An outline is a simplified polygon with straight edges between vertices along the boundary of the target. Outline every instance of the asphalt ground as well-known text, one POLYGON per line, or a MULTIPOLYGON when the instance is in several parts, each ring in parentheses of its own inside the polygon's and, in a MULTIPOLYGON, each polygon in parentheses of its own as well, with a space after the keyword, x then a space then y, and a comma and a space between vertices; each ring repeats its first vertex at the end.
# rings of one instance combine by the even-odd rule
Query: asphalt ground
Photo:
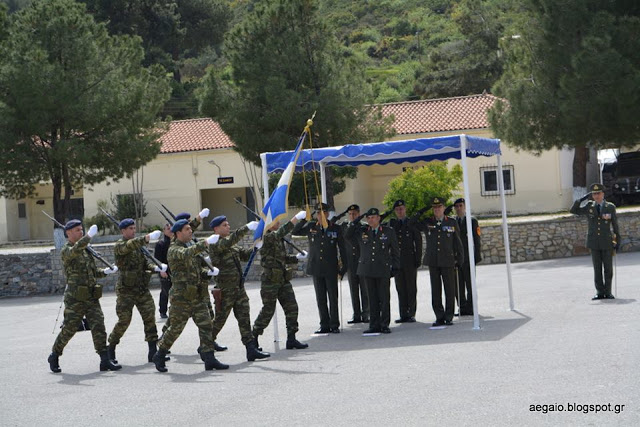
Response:
MULTIPOLYGON (((173 347, 167 373, 159 373, 146 359, 147 347, 140 317, 136 314, 116 353, 123 369, 117 372, 99 372, 99 356, 94 352, 90 332, 79 332, 70 342, 60 360, 62 374, 50 373, 46 360, 55 337, 52 331, 62 296, 0 299, 0 379, 0 426, 65 425, 161 426, 176 425, 433 425, 440 422, 455 425, 640 425, 640 309, 640 252, 617 255, 617 299, 591 302, 594 293, 590 256, 513 264, 513 285, 516 310, 510 312, 505 265, 477 266, 481 330, 472 330, 472 317, 463 317, 444 330, 429 330, 433 317, 426 269, 419 272, 417 323, 392 326, 392 334, 369 337, 362 336, 365 325, 345 325, 351 314, 347 280, 343 282, 344 331, 340 334, 312 336, 319 322, 311 279, 298 279, 293 282, 300 309, 298 338, 310 344, 307 350, 284 350, 284 342, 273 342, 273 322, 262 337, 261 344, 273 356, 263 361, 247 362, 235 320, 231 315, 217 341, 230 347, 228 351, 215 353, 220 360, 231 365, 230 370, 206 372, 196 352, 198 345, 197 329, 191 321, 173 347)), ((115 294, 109 292, 101 299, 108 333, 115 324, 115 294)), ((259 283, 247 283, 253 320, 260 310, 259 283)), ((397 294, 392 280, 392 320, 397 317, 397 294)), ((278 310, 280 337, 286 339, 283 312, 278 310)))

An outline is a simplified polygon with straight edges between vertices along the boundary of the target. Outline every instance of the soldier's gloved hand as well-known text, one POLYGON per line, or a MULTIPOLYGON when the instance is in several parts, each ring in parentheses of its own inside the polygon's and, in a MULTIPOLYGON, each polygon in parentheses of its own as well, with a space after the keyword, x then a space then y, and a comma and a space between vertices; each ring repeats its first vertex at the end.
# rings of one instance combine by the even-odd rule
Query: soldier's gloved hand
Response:
POLYGON ((157 272, 161 273, 166 272, 167 269, 167 265, 163 263, 161 263, 161 266, 155 266, 154 271, 157 272))
POLYGON ((201 218, 205 218, 209 216, 210 212, 211 211, 207 208, 205 208, 201 210, 198 216, 201 218))
POLYGON ((258 228, 259 222, 260 221, 252 221, 246 224, 246 225, 249 230, 254 231, 258 228))
POLYGON ((213 267, 213 270, 208 270, 207 275, 211 277, 216 276, 219 274, 219 269, 217 267, 213 267))
POLYGON ((116 266, 114 266, 112 270, 112 268, 107 268, 103 269, 103 273, 107 275, 113 274, 117 272, 118 271, 118 267, 116 266))
POLYGON ((301 253, 296 254, 296 258, 299 260, 304 260, 306 259, 308 255, 307 251, 302 250, 304 251, 301 253))
POLYGON ((208 244, 216 244, 219 240, 219 236, 218 234, 214 234, 210 236, 206 239, 206 240, 208 244))
POLYGON ((588 193, 584 195, 580 198, 581 203, 582 202, 590 198, 591 197, 591 193, 588 193))
POLYGON ((98 232, 98 228, 95 224, 91 226, 87 232, 87 235, 91 238, 95 236, 98 232))
POLYGON ((147 235, 147 236, 149 239, 149 241, 159 239, 162 234, 163 233, 159 230, 155 230, 147 235))
POLYGON ((448 205, 444 211, 444 215, 449 216, 451 213, 454 207, 453 205, 448 205))
POLYGON ((259 250, 260 249, 262 248, 264 242, 262 241, 264 240, 260 240, 255 244, 255 248, 259 250))
POLYGON ((306 211, 302 210, 304 211, 299 211, 295 216, 295 217, 297 220, 301 220, 306 218, 306 211))

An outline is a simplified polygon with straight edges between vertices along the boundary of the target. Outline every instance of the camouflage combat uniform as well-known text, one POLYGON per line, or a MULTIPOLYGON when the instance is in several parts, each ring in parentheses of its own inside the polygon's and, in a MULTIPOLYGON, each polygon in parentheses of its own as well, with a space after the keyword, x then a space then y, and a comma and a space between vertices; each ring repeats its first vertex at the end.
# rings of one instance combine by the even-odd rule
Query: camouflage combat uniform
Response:
POLYGON ((261 278, 261 297, 263 306, 253 326, 253 336, 261 335, 270 322, 274 314, 276 306, 276 300, 280 302, 285 314, 285 321, 288 334, 295 334, 298 330, 298 306, 290 280, 292 276, 292 269, 287 267, 287 264, 294 264, 298 262, 295 256, 287 255, 283 237, 293 230, 294 225, 289 221, 275 232, 267 232, 264 236, 261 251, 261 264, 263 271, 261 278))
POLYGON ((116 310, 118 321, 109 336, 109 344, 117 345, 129 326, 131 321, 134 305, 138 310, 144 323, 145 341, 154 342, 158 340, 158 336, 155 321, 155 304, 149 289, 150 278, 155 265, 148 262, 140 250, 146 243, 144 236, 127 240, 119 239, 114 248, 115 261, 119 271, 119 275, 116 287, 116 310))
POLYGON ((61 250, 61 256, 67 281, 67 285, 64 295, 64 321, 62 329, 58 335, 53 346, 52 351, 58 355, 62 355, 64 348, 77 331, 77 325, 81 322, 83 317, 86 316, 91 327, 91 332, 95 350, 98 354, 107 350, 107 338, 102 310, 99 301, 102 294, 102 286, 96 283, 96 278, 106 277, 103 271, 96 268, 93 257, 85 250, 91 239, 86 235, 72 245, 68 240, 61 250))
POLYGON ((239 261, 248 261, 253 250, 240 248, 237 244, 249 230, 245 225, 226 238, 222 239, 215 245, 211 245, 209 252, 213 264, 220 269, 219 275, 215 277, 216 287, 222 291, 222 306, 212 323, 214 342, 232 310, 238 322, 242 342, 245 346, 254 339, 251 331, 249 298, 241 281, 243 272, 239 261))

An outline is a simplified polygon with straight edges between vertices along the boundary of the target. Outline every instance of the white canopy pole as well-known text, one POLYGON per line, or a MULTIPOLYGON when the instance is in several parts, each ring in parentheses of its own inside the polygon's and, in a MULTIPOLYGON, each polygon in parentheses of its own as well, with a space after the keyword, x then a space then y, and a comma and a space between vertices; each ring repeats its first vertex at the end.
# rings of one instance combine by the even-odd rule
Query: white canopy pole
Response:
POLYGON ((321 179, 321 189, 322 195, 321 200, 323 203, 327 203, 327 193, 326 176, 325 165, 323 162, 319 162, 320 171, 321 179))
POLYGON ((504 182, 501 155, 497 154, 498 172, 498 176, 497 178, 499 191, 501 200, 502 214, 502 220, 503 238, 505 249, 505 258, 507 270, 509 301, 509 306, 511 311, 515 310, 514 305, 514 300, 512 286, 511 264, 510 253, 510 247, 507 220, 505 195, 504 188, 504 182))
POLYGON ((469 181, 466 152, 467 145, 467 139, 466 135, 461 135, 460 140, 461 161, 463 170, 463 183, 466 209, 465 218, 467 230, 467 242, 469 257, 470 273, 472 293, 473 313, 473 330, 480 330, 479 320, 478 307, 477 289, 475 269, 475 259, 473 235, 475 231, 472 227, 471 214, 471 202, 469 188, 469 181))

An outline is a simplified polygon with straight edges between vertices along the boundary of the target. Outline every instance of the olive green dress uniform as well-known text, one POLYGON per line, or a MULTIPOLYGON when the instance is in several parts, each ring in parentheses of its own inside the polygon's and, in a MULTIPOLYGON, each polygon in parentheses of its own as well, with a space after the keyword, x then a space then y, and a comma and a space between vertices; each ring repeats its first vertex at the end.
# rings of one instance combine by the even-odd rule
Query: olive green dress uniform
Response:
POLYGON ((421 233, 407 217, 402 220, 396 219, 391 219, 389 225, 395 232, 397 237, 400 254, 401 266, 394 276, 399 303, 399 314, 400 320, 405 321, 414 318, 416 313, 417 283, 417 270, 420 266, 422 261, 422 237, 421 233))
MULTIPOLYGON (((345 245, 348 273, 348 279, 352 304, 353 314, 353 319, 354 323, 363 322, 369 322, 369 302, 368 291, 366 286, 357 273, 358 264, 360 256, 360 251, 359 244, 354 240, 345 238, 345 245)), ((341 225, 343 232, 345 236, 349 225, 347 221, 341 225)))
POLYGON ((308 240, 309 252, 307 262, 306 273, 312 276, 313 280, 320 320, 320 332, 339 331, 340 324, 338 302, 338 275, 343 276, 347 270, 347 258, 343 234, 341 227, 335 224, 331 224, 325 229, 316 221, 307 222, 303 220, 296 224, 292 234, 300 236, 306 236, 308 240), (338 253, 343 266, 340 267, 338 261, 338 253), (329 305, 327 308, 327 297, 329 305))
POLYGON ((64 324, 53 345, 52 351, 58 355, 62 355, 64 348, 77 331, 77 326, 85 315, 89 321, 95 351, 99 354, 107 351, 107 338, 103 313, 99 300, 102 295, 102 286, 96 283, 96 278, 101 278, 106 276, 102 270, 97 269, 93 258, 86 250, 91 238, 85 235, 73 245, 68 240, 61 250, 61 256, 67 281, 67 285, 64 293, 64 324))
POLYGON ((117 345, 130 324, 134 305, 138 310, 144 323, 145 341, 154 342, 158 340, 158 336, 155 321, 155 304, 149 289, 150 278, 155 265, 148 262, 139 249, 146 245, 145 236, 127 240, 119 239, 114 248, 115 262, 118 267, 119 275, 116 287, 116 310, 118 321, 109 336, 109 345, 117 345))
POLYGON ((390 281, 392 270, 397 271, 400 267, 399 248, 394 230, 387 226, 380 226, 374 230, 367 226, 351 223, 347 229, 346 238, 357 241, 360 249, 360 258, 358 264, 357 274, 363 279, 368 290, 370 319, 369 323, 370 329, 378 332, 390 326, 390 281))
POLYGON ((582 207, 580 200, 576 200, 570 210, 572 214, 587 216, 588 224, 586 243, 591 252, 594 271, 594 281, 598 297, 607 297, 612 295, 612 289, 613 267, 612 259, 614 247, 613 239, 620 243, 620 236, 615 205, 604 200, 600 206, 594 200, 589 200, 582 207), (603 276, 603 266, 604 268, 604 279, 603 276))
POLYGON ((446 216, 439 222, 434 216, 416 223, 417 227, 426 234, 426 251, 423 263, 429 267, 432 300, 432 304, 437 324, 443 324, 452 322, 454 314, 455 300, 455 266, 464 263, 464 252, 460 238, 460 233, 456 221, 446 216), (444 309, 442 302, 442 292, 443 286, 446 300, 444 309))
MULTIPOLYGON (((473 304, 470 269, 470 258, 468 250, 467 237, 467 226, 465 217, 456 218, 460 232, 461 241, 464 251, 464 261, 458 269, 458 287, 457 294, 460 307, 460 315, 473 315, 473 304)), ((481 253, 481 233, 478 221, 475 217, 471 217, 473 233, 474 253, 474 259, 476 264, 482 260, 481 253)))

